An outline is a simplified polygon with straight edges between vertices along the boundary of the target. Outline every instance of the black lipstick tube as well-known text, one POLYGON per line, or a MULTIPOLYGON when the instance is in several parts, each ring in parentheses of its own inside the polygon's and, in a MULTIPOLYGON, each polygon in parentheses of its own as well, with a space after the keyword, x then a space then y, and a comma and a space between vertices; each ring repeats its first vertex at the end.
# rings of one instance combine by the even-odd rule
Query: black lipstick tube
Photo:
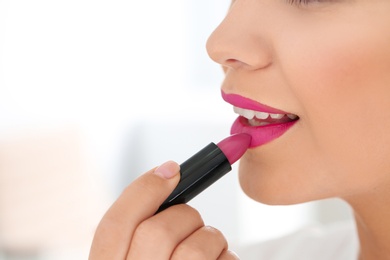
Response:
POLYGON ((227 173, 232 169, 228 159, 219 147, 215 143, 211 143, 205 147, 180 165, 180 180, 177 186, 167 199, 163 203, 156 212, 156 214, 173 205, 186 203, 196 196, 208 187, 227 173))

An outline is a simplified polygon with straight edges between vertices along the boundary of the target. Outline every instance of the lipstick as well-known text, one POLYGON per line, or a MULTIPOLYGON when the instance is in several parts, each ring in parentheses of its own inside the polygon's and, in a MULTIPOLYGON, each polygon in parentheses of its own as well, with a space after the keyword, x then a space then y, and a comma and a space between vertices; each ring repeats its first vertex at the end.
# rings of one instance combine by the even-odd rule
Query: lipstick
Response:
POLYGON ((254 100, 235 94, 227 94, 222 91, 222 96, 225 101, 231 104, 235 107, 243 109, 252 110, 252 113, 261 112, 268 113, 268 117, 266 121, 263 119, 257 119, 254 114, 255 121, 262 122, 260 121, 267 122, 267 124, 261 125, 254 125, 248 117, 244 117, 244 115, 239 116, 234 122, 231 128, 231 134, 245 133, 250 135, 252 138, 250 146, 252 148, 260 146, 272 141, 283 135, 285 133, 298 122, 299 118, 298 116, 260 103, 254 100), (278 114, 282 115, 282 119, 272 119, 270 114, 278 114), (293 119, 287 115, 294 115, 293 119))
POLYGON ((188 202, 215 182, 227 173, 231 171, 231 165, 238 161, 250 146, 251 140, 251 136, 247 134, 235 134, 224 139, 217 144, 211 143, 202 149, 180 165, 180 181, 174 190, 158 209, 156 214, 171 206, 188 202))

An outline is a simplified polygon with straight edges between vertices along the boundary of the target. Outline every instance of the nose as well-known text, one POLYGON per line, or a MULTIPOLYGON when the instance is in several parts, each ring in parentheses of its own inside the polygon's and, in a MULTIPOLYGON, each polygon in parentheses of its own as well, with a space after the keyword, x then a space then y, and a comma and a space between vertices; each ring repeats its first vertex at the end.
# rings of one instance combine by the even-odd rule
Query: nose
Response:
POLYGON ((260 14, 250 4, 251 1, 241 1, 237 0, 232 5, 225 18, 209 37, 206 46, 208 54, 212 60, 222 65, 224 68, 241 69, 255 70, 267 67, 272 63, 272 50, 270 42, 266 35, 265 26, 262 22, 262 18, 259 18, 260 14))

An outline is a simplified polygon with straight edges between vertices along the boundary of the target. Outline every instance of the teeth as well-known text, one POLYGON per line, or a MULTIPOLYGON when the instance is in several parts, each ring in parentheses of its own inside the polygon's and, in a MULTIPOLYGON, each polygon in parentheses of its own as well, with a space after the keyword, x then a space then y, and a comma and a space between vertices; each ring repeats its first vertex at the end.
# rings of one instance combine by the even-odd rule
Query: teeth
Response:
POLYGON ((270 114, 269 113, 261 112, 256 112, 255 114, 256 118, 261 119, 266 119, 268 118, 270 114))
POLYGON ((242 109, 238 107, 233 106, 235 107, 233 107, 234 113, 235 113, 240 115, 243 109, 242 109))
POLYGON ((287 114, 287 118, 288 117, 293 120, 297 118, 299 116, 292 114, 287 114))
POLYGON ((248 119, 249 119, 249 120, 254 118, 255 116, 255 112, 252 110, 244 110, 243 116, 248 119))
POLYGON ((254 118, 255 114, 255 111, 241 108, 235 107, 234 108, 234 112, 250 120, 254 118))
POLYGON ((285 114, 269 113, 257 111, 246 109, 241 108, 237 107, 234 106, 233 108, 235 113, 236 113, 250 120, 254 119, 255 117, 258 119, 264 120, 270 117, 273 119, 281 119, 285 116, 286 116, 292 120, 294 120, 298 118, 298 116, 294 114, 285 114))
POLYGON ((273 119, 280 119, 284 117, 284 114, 270 114, 270 117, 273 119))
POLYGON ((252 126, 263 126, 271 124, 268 122, 253 120, 248 120, 248 123, 252 126))

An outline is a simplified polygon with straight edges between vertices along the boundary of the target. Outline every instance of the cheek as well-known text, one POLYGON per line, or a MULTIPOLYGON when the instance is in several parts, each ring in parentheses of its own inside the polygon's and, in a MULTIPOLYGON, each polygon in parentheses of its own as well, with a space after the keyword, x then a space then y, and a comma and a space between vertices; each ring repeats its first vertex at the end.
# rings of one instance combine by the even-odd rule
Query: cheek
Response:
POLYGON ((390 129, 390 29, 387 37, 380 28, 376 31, 370 29, 356 28, 360 35, 352 35, 347 31, 329 32, 327 36, 301 36, 300 43, 292 44, 287 48, 279 48, 280 62, 284 77, 297 102, 297 109, 301 118, 300 122, 282 138, 250 152, 240 161, 240 182, 245 192, 254 199, 269 204, 290 204, 336 196, 340 197, 371 190, 382 183, 390 181, 387 173, 390 169, 390 135, 388 129, 390 129))
POLYGON ((344 31, 335 34, 331 33, 321 42, 315 42, 293 53, 300 53, 300 56, 290 56, 292 64, 300 64, 299 68, 290 65, 289 72, 290 85, 301 105, 303 130, 306 134, 303 141, 307 144, 301 147, 312 147, 306 151, 314 152, 325 163, 328 173, 336 175, 331 177, 339 183, 354 183, 356 189, 377 184, 373 183, 372 172, 379 175, 390 170, 390 163, 385 163, 390 152, 390 133, 385 129, 390 129, 390 37, 382 33, 390 30, 367 31, 349 28, 353 31, 359 31, 358 35, 344 31))
MULTIPOLYGON (((318 133, 318 137, 330 138, 333 144, 343 144, 343 140, 350 140, 352 148, 355 141, 366 141, 362 137, 374 137, 381 133, 381 129, 390 125, 390 43, 390 38, 386 43, 380 44, 381 40, 371 39, 356 39, 352 42, 340 39, 342 44, 317 49, 312 53, 308 52, 306 63, 302 63, 301 69, 291 76, 291 87, 299 100, 302 110, 302 118, 304 122, 314 133, 318 133)), ((388 139, 389 134, 385 133, 384 140, 388 139)))

